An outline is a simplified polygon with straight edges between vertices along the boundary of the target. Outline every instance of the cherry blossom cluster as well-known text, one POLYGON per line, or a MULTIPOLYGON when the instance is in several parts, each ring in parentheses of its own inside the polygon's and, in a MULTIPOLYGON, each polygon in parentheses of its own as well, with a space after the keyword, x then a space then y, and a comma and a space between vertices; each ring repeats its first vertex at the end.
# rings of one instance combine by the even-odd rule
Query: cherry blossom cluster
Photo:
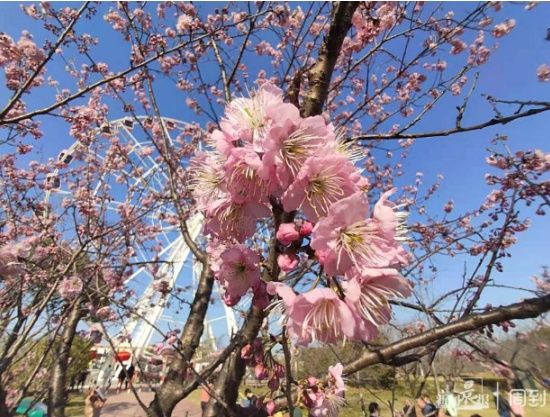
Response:
POLYGON ((65 299, 70 300, 76 298, 81 292, 84 286, 81 277, 77 275, 73 275, 65 278, 62 280, 58 288, 58 292, 61 297, 65 299))
POLYGON ((241 357, 249 367, 254 367, 254 374, 257 380, 268 380, 267 387, 273 392, 278 391, 280 384, 280 378, 284 377, 285 373, 285 369, 284 366, 275 361, 269 352, 264 352, 264 348, 262 340, 260 338, 256 338, 252 343, 246 345, 241 348, 241 357))
POLYGON ((284 101, 282 90, 266 82, 249 98, 238 98, 229 103, 219 128, 210 135, 212 150, 200 153, 190 164, 196 203, 206 216, 206 231, 211 237, 209 248, 212 269, 225 291, 224 300, 228 305, 234 305, 252 288, 257 306, 266 307, 269 301, 265 291, 282 299, 289 334, 299 344, 306 345, 316 340, 331 343, 345 338, 358 341, 370 339, 376 335, 379 326, 388 322, 391 315, 389 298, 409 296, 411 290, 408 281, 399 274, 398 268, 408 262, 408 256, 401 243, 405 236, 404 215, 389 199, 395 190, 384 192, 371 211, 366 196, 369 182, 354 165, 353 152, 339 141, 333 125, 320 116, 302 118, 297 107, 284 101), (294 271, 300 263, 299 259, 320 264, 319 276, 326 277, 326 286, 313 288, 299 294, 282 282, 264 282, 261 277, 264 254, 251 243, 259 225, 271 225, 270 216, 278 211, 294 221, 277 225, 276 238, 279 242, 277 263, 283 278, 294 271))
POLYGON ((299 399, 308 409, 311 416, 318 417, 336 417, 341 409, 345 404, 344 394, 345 386, 342 376, 343 367, 340 362, 334 366, 329 366, 328 384, 323 384, 313 377, 308 378, 300 384, 299 399))
POLYGON ((546 266, 542 271, 540 275, 541 276, 535 276, 533 277, 533 281, 536 287, 537 292, 541 295, 543 295, 550 294, 550 271, 546 266))
MULTIPOLYGON (((24 31, 20 39, 16 43, 9 35, 2 33, 0 35, 0 68, 4 69, 6 87, 11 90, 16 90, 20 88, 33 71, 37 70, 39 66, 45 58, 44 52, 34 43, 32 35, 28 32, 24 31)), ((36 77, 31 86, 40 86, 43 81, 43 77, 36 77)))

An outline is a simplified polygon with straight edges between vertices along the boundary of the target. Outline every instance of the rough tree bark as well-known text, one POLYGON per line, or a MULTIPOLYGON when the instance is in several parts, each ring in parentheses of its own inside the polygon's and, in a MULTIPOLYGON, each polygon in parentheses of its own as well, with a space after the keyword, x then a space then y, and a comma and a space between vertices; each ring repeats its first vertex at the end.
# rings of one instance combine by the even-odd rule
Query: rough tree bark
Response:
POLYGON ((0 384, 0 416, 11 416, 10 412, 7 406, 6 397, 7 396, 5 391, 0 384))
POLYGON ((81 305, 81 300, 79 297, 73 304, 67 318, 58 349, 54 350, 55 354, 51 382, 48 403, 48 415, 51 417, 65 417, 66 396, 67 382, 67 372, 69 364, 70 353, 78 324, 82 318, 83 312, 81 305))
POLYGON ((352 17, 359 4, 358 2, 339 2, 334 5, 332 13, 332 21, 328 32, 323 41, 316 64, 307 72, 309 88, 304 98, 301 113, 303 117, 317 115, 321 113, 329 92, 329 87, 335 65, 341 49, 343 41, 352 24, 352 17))

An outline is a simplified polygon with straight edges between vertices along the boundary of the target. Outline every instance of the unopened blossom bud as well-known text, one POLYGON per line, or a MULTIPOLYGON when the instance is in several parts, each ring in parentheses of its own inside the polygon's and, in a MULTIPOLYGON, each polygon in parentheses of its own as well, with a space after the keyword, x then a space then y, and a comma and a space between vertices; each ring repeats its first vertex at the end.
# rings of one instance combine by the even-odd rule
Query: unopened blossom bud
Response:
POLYGON ((255 350, 254 355, 254 359, 256 363, 262 363, 264 358, 264 355, 263 350, 255 350))
POLYGON ((263 349, 262 340, 261 338, 257 338, 253 340, 252 345, 254 350, 261 350, 263 349))
POLYGON ((279 387, 279 378, 278 378, 275 376, 273 376, 268 382, 268 388, 272 391, 276 391, 279 387))
POLYGON ((282 244, 286 246, 299 239, 300 238, 300 234, 296 228, 295 223, 284 223, 280 225, 276 235, 277 240, 282 244))
POLYGON ((275 404, 273 400, 271 400, 267 402, 266 407, 265 405, 266 410, 270 416, 273 415, 273 414, 275 410, 275 404))
POLYGON ((309 236, 311 233, 313 228, 313 224, 312 223, 308 221, 304 221, 300 227, 299 233, 301 237, 309 236))
POLYGON ((255 370, 254 369, 256 379, 261 380, 267 378, 268 374, 268 370, 266 366, 262 363, 260 363, 256 365, 255 370))
POLYGON ((280 378, 284 376, 285 374, 285 367, 280 364, 275 364, 273 368, 274 373, 276 377, 280 378))
POLYGON ((293 254, 280 254, 277 259, 277 263, 282 272, 289 272, 296 268, 299 262, 298 258, 293 254))
POLYGON ((243 360, 247 360, 251 359, 253 355, 253 351, 252 346, 251 344, 246 344, 241 350, 241 357, 243 360))

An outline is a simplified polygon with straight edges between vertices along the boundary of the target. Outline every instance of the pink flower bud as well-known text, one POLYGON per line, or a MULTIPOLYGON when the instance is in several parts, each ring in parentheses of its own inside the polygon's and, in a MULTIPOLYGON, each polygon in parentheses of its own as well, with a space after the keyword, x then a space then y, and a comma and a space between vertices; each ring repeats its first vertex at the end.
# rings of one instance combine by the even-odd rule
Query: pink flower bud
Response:
POLYGON ((252 343, 253 348, 255 351, 259 350, 263 350, 262 339, 260 338, 255 338, 252 343))
POLYGON ((272 391, 276 391, 279 387, 279 379, 275 376, 273 376, 268 382, 268 388, 272 391))
POLYGON ((315 377, 311 376, 307 378, 307 383, 309 387, 313 387, 317 385, 317 381, 315 377))
POLYGON ((233 296, 227 293, 226 292, 223 296, 224 301, 226 305, 230 307, 235 305, 239 302, 241 297, 239 297, 233 296))
POLYGON ((286 246, 290 245, 293 242, 299 239, 300 235, 296 228, 295 223, 284 223, 280 225, 276 235, 277 240, 282 244, 286 246))
POLYGON ((280 254, 277 259, 277 263, 282 272, 289 272, 293 270, 297 266, 299 262, 297 257, 293 254, 280 254))
POLYGON ((270 416, 274 414, 273 413, 275 410, 275 404, 273 400, 271 400, 267 402, 266 407, 265 405, 266 410, 270 416))
POLYGON ((254 359, 256 363, 262 363, 264 358, 264 355, 263 350, 256 350, 254 353, 254 359))
POLYGON ((274 373, 276 377, 281 378, 285 375, 285 368, 283 365, 279 364, 275 364, 273 368, 274 373))
POLYGON ((248 344, 244 346, 243 346, 241 350, 241 358, 245 360, 248 360, 252 358, 253 354, 253 352, 252 345, 248 344))
POLYGON ((529 338, 527 333, 523 332, 518 332, 516 335, 517 338, 521 341, 527 341, 528 339, 529 338))
POLYGON ((256 379, 261 380, 267 378, 268 374, 268 370, 264 364, 262 363, 258 363, 260 364, 256 365, 255 370, 254 369, 256 379))
POLYGON ((305 237, 305 236, 309 236, 311 233, 313 228, 313 224, 312 223, 308 221, 304 221, 301 226, 299 232, 300 236, 305 237))

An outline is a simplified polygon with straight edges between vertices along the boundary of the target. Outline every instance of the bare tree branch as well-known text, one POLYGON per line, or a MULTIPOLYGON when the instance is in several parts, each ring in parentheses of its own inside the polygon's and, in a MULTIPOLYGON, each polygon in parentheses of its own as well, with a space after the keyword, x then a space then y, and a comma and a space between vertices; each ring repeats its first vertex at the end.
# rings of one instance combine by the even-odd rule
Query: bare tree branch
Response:
POLYGON ((499 308, 483 313, 477 315, 473 315, 445 325, 439 326, 417 335, 409 337, 389 345, 383 348, 368 352, 358 359, 344 367, 344 374, 349 375, 374 364, 381 363, 387 363, 392 360, 395 356, 415 348, 427 345, 438 340, 458 335, 462 333, 479 329, 490 324, 494 324, 509 320, 532 318, 536 317, 550 310, 550 294, 543 297, 528 299, 522 302, 499 308))
POLYGON ((355 142, 377 140, 417 139, 449 136, 453 134, 485 129, 485 128, 497 125, 504 125, 518 119, 535 115, 550 110, 550 103, 541 104, 542 107, 530 109, 523 112, 504 117, 495 117, 485 122, 463 127, 459 126, 447 130, 419 133, 403 133, 371 134, 365 134, 348 138, 348 142, 355 142))

